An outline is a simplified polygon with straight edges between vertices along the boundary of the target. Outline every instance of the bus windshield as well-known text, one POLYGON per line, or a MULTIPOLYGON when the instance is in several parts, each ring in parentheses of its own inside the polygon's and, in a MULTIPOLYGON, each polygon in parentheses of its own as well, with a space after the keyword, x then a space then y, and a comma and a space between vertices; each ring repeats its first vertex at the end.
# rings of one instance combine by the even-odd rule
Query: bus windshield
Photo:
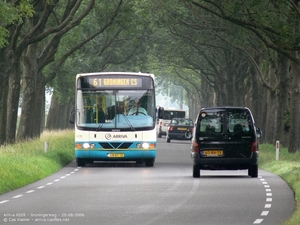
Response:
POLYGON ((121 131, 144 130, 153 129, 155 125, 155 107, 154 102, 155 95, 153 89, 146 89, 132 90, 128 89, 122 90, 121 89, 115 90, 87 89, 82 89, 77 91, 77 114, 76 112, 77 120, 76 126, 77 124, 78 129, 102 131, 121 131))
POLYGON ((167 120, 171 120, 173 118, 185 118, 186 116, 186 112, 182 110, 164 110, 163 117, 163 119, 167 120))

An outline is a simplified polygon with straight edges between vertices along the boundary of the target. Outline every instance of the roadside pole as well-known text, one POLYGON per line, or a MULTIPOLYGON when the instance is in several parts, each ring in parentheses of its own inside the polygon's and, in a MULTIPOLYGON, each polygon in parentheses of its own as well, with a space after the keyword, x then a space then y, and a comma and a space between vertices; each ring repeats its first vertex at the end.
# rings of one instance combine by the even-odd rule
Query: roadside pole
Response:
POLYGON ((279 160, 279 153, 280 143, 277 139, 276 144, 276 160, 279 160))

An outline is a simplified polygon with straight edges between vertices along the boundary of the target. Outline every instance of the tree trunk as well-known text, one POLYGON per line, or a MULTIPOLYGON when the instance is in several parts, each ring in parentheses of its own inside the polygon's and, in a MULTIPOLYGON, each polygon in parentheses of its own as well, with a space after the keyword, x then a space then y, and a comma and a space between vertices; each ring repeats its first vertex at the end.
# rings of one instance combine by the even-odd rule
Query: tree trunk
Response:
MULTIPOLYGON (((251 67, 250 70, 247 85, 249 86, 249 90, 245 96, 245 106, 249 108, 252 112, 255 120, 256 126, 257 126, 262 129, 265 134, 266 121, 266 117, 267 105, 266 99, 267 93, 267 89, 263 87, 259 79, 257 73, 259 72, 253 67, 251 67)), ((259 56, 255 56, 254 59, 258 66, 259 65, 261 64, 261 57, 259 56)), ((262 140, 264 140, 264 134, 262 140)))
POLYGON ((0 86, 0 146, 5 143, 6 139, 6 125, 7 109, 7 105, 8 87, 8 76, 6 72, 5 53, 5 49, 0 49, 0 69, 1 67, 0 74, 0 81, 1 79, 0 86))
POLYGON ((73 98, 69 98, 67 102, 65 103, 59 103, 54 93, 52 96, 51 100, 51 104, 48 115, 47 119, 46 128, 47 130, 68 129, 74 128, 74 124, 70 124, 69 120, 70 112, 75 109, 74 105, 75 103, 73 98))
POLYGON ((39 114, 36 112, 40 109, 39 107, 37 111, 37 100, 36 96, 37 84, 36 82, 37 78, 37 61, 36 52, 37 44, 33 44, 28 46, 27 50, 26 55, 22 57, 23 72, 22 85, 23 94, 22 107, 20 122, 17 134, 17 139, 21 141, 27 138, 34 138, 36 133, 34 130, 37 130, 37 126, 36 121, 39 117, 39 114))
MULTIPOLYGON (((275 87, 273 91, 273 88, 272 90, 268 89, 267 93, 267 97, 266 101, 267 105, 266 118, 265 137, 265 141, 269 143, 274 143, 275 141, 275 132, 277 125, 277 121, 276 121, 278 109, 278 100, 277 91, 275 87)), ((266 81, 267 80, 268 80, 270 85, 273 87, 277 84, 278 80, 277 80, 275 75, 277 72, 277 68, 275 63, 270 63, 266 81)))
POLYGON ((14 143, 15 141, 16 136, 16 132, 18 113, 18 108, 20 93, 20 73, 21 75, 20 66, 20 57, 16 55, 11 51, 11 55, 8 56, 10 60, 7 60, 8 66, 7 74, 9 74, 9 86, 7 102, 7 121, 6 125, 7 129, 6 134, 6 139, 7 143, 14 143))
POLYGON ((289 128, 289 122, 288 118, 290 107, 289 103, 290 99, 289 93, 291 86, 291 81, 289 73, 289 63, 290 63, 289 59, 284 56, 280 54, 278 54, 278 75, 279 79, 278 94, 278 105, 279 105, 278 109, 276 122, 277 126, 277 128, 275 132, 275 140, 279 140, 280 142, 283 146, 287 146, 288 142, 289 128))
MULTIPOLYGON (((291 125, 289 139, 289 144, 288 146, 289 152, 293 153, 297 151, 300 151, 300 66, 293 62, 292 61, 291 66, 292 81, 291 98, 291 125)), ((294 51, 294 56, 298 58, 298 53, 294 51)))
POLYGON ((6 126, 7 108, 7 102, 8 84, 8 78, 5 73, 0 72, 1 73, 0 76, 1 81, 0 84, 0 146, 5 143, 6 139, 6 126))

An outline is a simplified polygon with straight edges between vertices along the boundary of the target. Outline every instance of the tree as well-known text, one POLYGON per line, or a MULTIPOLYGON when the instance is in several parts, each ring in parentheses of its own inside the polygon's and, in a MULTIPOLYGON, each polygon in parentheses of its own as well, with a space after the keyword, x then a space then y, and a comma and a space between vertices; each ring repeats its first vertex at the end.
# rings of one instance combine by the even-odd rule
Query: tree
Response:
POLYGON ((9 102, 12 105, 16 106, 16 109, 12 112, 8 111, 8 97, 12 101, 11 95, 8 95, 9 90, 14 89, 18 90, 19 88, 18 82, 14 82, 14 77, 19 75, 13 74, 11 81, 11 88, 9 85, 9 74, 12 72, 19 72, 19 60, 13 60, 12 58, 15 54, 12 49, 15 47, 16 40, 15 37, 11 36, 13 30, 16 26, 20 27, 21 21, 33 15, 33 11, 30 3, 26 1, 7 1, 0 3, 0 17, 1 21, 0 32, 0 64, 1 68, 0 75, 1 80, 0 89, 0 145, 6 142, 11 140, 11 135, 10 129, 11 127, 7 126, 7 122, 8 118, 12 119, 17 120, 17 106, 18 102, 9 102), (9 63, 15 67, 12 68, 9 63))
MULTIPOLYGON (((299 94, 300 80, 299 74, 300 70, 300 59, 298 55, 300 49, 299 42, 300 32, 299 28, 300 8, 299 0, 289 1, 249 1, 245 2, 233 1, 215 1, 205 0, 200 2, 196 1, 191 1, 191 4, 196 7, 203 9, 218 17, 230 22, 238 25, 250 31, 263 42, 266 47, 273 50, 286 57, 290 60, 292 81, 290 93, 291 97, 290 111, 291 121, 291 127, 289 137, 289 143, 288 145, 290 153, 299 150, 300 138, 300 117, 299 113, 300 107, 300 98, 299 94)), ((288 79, 289 74, 285 74, 286 79, 288 79)))

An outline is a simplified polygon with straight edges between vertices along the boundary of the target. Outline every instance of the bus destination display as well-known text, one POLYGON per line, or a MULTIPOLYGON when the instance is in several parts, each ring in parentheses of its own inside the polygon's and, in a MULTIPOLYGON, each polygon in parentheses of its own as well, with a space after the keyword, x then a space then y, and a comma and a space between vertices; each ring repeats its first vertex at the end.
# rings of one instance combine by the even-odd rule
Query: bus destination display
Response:
POLYGON ((89 79, 89 83, 94 87, 100 87, 98 88, 109 87, 142 87, 142 79, 140 78, 110 78, 104 77, 106 78, 102 78, 96 77, 98 78, 91 78, 89 79))

